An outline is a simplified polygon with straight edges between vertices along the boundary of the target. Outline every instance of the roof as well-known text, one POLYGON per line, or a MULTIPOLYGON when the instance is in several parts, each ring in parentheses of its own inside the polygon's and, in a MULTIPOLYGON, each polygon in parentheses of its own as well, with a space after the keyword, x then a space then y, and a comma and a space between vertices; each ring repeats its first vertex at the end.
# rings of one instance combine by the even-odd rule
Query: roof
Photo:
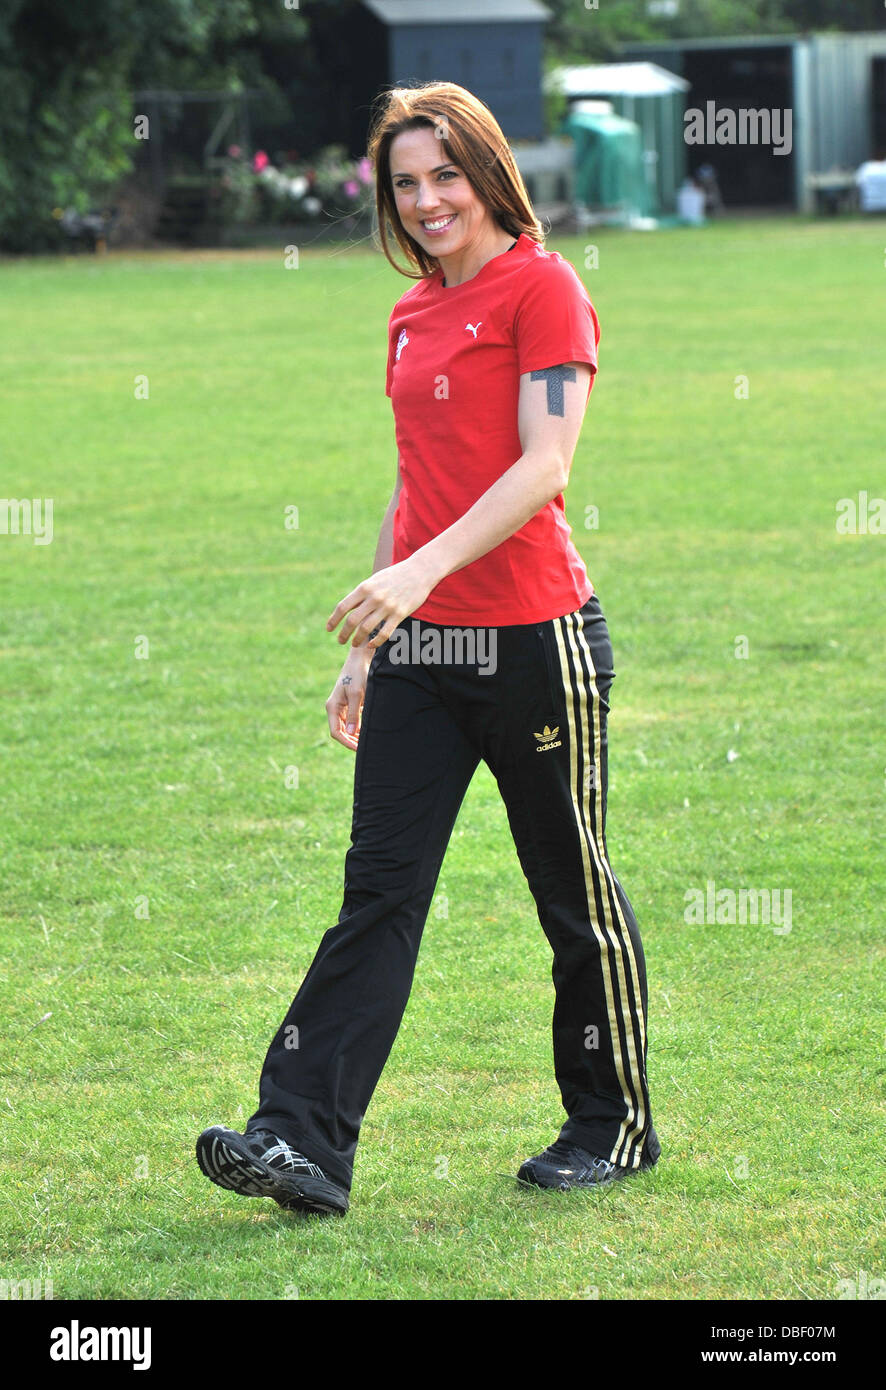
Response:
POLYGON ((550 17, 550 10, 538 0, 485 0, 479 5, 476 0, 448 0, 442 5, 439 0, 362 0, 365 7, 384 23, 390 26, 433 24, 508 22, 546 22, 550 17))
POLYGON ((553 76, 560 90, 569 97, 596 95, 659 96, 688 90, 691 84, 687 81, 651 62, 636 62, 603 65, 565 66, 554 70, 553 76))

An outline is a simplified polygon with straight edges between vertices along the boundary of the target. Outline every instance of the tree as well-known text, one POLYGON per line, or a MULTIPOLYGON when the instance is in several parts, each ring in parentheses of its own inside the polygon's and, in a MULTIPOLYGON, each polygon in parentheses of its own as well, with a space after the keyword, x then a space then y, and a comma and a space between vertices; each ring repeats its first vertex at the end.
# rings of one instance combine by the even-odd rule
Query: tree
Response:
POLYGON ((300 11, 255 0, 152 0, 149 5, 130 0, 91 0, 88 6, 66 0, 4 0, 0 17, 0 245, 7 251, 40 250, 57 244, 52 209, 72 206, 83 212, 106 197, 121 177, 131 169, 134 147, 132 92, 142 86, 238 88, 246 78, 260 79, 249 46, 252 41, 277 35, 303 40, 309 26, 300 11))
POLYGON ((661 14, 649 0, 586 0, 583 5, 576 0, 544 0, 554 14, 547 35, 549 44, 560 60, 574 58, 618 59, 620 45, 635 42, 698 37, 750 36, 833 28, 844 30, 883 29, 884 10, 880 0, 679 0, 676 14, 661 14))

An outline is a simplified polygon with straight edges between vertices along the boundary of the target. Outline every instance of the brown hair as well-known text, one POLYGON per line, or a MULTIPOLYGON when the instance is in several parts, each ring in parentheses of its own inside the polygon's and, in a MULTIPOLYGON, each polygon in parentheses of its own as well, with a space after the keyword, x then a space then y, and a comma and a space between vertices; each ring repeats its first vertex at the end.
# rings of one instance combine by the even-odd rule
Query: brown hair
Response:
POLYGON ((470 184, 502 229, 516 238, 523 232, 542 245, 545 239, 510 148, 499 125, 488 106, 464 88, 451 82, 431 82, 412 87, 393 88, 382 93, 371 121, 367 153, 376 170, 376 202, 379 238, 384 255, 400 273, 416 280, 430 275, 440 264, 403 227, 397 209, 390 174, 390 149, 393 139, 404 131, 427 126, 435 131, 448 159, 463 170, 470 184), (415 271, 398 266, 391 252, 389 230, 394 236, 415 271))

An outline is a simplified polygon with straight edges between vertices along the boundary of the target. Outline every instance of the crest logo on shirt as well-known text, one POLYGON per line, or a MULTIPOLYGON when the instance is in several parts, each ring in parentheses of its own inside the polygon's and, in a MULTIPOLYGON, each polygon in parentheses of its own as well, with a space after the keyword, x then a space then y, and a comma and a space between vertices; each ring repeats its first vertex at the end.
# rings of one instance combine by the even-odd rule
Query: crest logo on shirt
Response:
POLYGON ((396 351, 396 356, 395 360, 399 361, 401 353, 405 346, 410 342, 405 329, 402 329, 398 339, 396 351))
POLYGON ((465 324, 465 331, 471 331, 476 341, 479 328, 483 324, 480 320, 476 326, 470 323, 465 324))

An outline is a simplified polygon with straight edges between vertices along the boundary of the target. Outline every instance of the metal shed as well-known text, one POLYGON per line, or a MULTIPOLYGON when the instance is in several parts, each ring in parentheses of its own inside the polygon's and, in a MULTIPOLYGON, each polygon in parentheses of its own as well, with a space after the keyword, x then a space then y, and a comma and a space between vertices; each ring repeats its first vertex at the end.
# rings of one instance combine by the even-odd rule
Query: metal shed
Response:
POLYGON ((790 205, 811 212, 814 198, 806 177, 836 169, 851 170, 886 147, 886 33, 868 32, 687 40, 626 45, 622 51, 627 60, 649 60, 688 80, 686 108, 705 110, 709 101, 718 109, 778 109, 791 113, 791 149, 780 156, 762 144, 709 144, 689 147, 690 164, 715 163, 726 204, 790 205))
POLYGON ((444 0, 363 0, 363 7, 385 31, 388 83, 408 84, 438 79, 455 82, 469 89, 490 106, 508 139, 543 139, 544 119, 542 96, 542 36, 550 11, 536 0, 444 0))

